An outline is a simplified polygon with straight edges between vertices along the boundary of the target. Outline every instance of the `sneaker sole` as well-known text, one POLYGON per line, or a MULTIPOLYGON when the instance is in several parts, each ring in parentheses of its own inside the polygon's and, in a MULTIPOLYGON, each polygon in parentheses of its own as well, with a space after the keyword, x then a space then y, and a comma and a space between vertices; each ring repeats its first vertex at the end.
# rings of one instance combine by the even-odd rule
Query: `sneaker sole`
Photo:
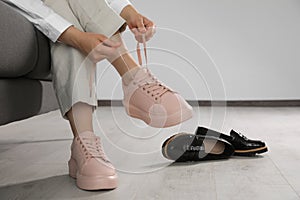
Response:
POLYGON ((89 176, 85 176, 78 173, 77 168, 76 162, 72 159, 68 162, 69 168, 69 174, 72 178, 76 179, 76 184, 80 189, 87 190, 96 190, 115 189, 117 186, 118 182, 118 178, 117 174, 109 176, 92 176, 94 177, 89 176))
POLYGON ((147 124, 152 127, 159 128, 164 128, 174 126, 188 120, 193 117, 193 115, 192 110, 188 109, 185 109, 181 111, 175 113, 166 117, 167 116, 158 115, 154 115, 152 114, 150 118, 149 113, 142 110, 134 106, 130 105, 129 107, 125 106, 126 113, 130 116, 144 121, 147 124))

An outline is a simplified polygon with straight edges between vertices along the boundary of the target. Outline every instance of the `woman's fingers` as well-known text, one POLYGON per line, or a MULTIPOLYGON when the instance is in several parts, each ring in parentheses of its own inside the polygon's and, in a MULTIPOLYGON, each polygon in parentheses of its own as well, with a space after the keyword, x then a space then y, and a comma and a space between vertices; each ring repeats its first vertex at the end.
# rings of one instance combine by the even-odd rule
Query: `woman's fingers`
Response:
POLYGON ((131 29, 132 33, 134 34, 135 38, 138 42, 143 43, 143 36, 145 36, 146 41, 150 40, 152 38, 155 33, 156 32, 155 27, 146 27, 146 32, 140 32, 137 28, 131 29))
POLYGON ((141 33, 145 33, 146 31, 146 30, 143 17, 141 15, 137 20, 136 25, 137 23, 137 30, 141 33))
POLYGON ((142 37, 143 33, 140 32, 137 28, 133 28, 132 30, 131 28, 132 33, 133 33, 136 40, 141 43, 143 42, 143 38, 142 37))
POLYGON ((92 60, 95 64, 96 63, 106 58, 111 57, 118 57, 118 47, 115 47, 109 46, 106 44, 102 42, 101 42, 90 52, 89 56, 92 60))
POLYGON ((136 23, 136 27, 132 28, 131 29, 131 30, 134 35, 136 40, 141 43, 143 42, 143 36, 145 36, 146 41, 150 40, 152 38, 156 31, 155 30, 155 24, 150 20, 145 17, 141 16, 137 21, 136 23))
POLYGON ((146 41, 150 40, 152 38, 156 31, 156 28, 154 27, 148 27, 146 28, 147 30, 145 34, 146 41))

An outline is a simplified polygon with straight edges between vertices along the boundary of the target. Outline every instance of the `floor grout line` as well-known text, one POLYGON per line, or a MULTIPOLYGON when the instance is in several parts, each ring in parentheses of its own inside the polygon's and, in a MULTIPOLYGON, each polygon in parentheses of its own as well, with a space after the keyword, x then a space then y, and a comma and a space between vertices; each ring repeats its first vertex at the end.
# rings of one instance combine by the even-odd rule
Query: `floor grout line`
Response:
POLYGON ((276 168, 282 177, 288 184, 298 197, 300 200, 300 195, 293 186, 284 175, 281 170, 280 170, 278 166, 269 155, 268 157, 276 168))

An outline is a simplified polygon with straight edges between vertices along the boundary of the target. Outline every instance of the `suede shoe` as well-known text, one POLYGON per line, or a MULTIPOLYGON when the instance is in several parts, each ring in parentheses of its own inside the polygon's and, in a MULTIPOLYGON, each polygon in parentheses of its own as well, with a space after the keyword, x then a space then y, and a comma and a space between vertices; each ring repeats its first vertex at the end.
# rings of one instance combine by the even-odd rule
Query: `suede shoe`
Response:
POLYGON ((175 92, 171 89, 163 84, 150 72, 148 68, 143 67, 138 70, 133 79, 127 86, 123 80, 122 83, 124 94, 123 104, 129 116, 143 120, 147 124, 153 127, 160 128, 173 126, 192 118, 192 108, 179 94, 175 92))
POLYGON ((178 162, 195 161, 216 160, 223 159, 227 159, 233 154, 234 150, 233 146, 228 142, 222 139, 213 137, 205 137, 200 135, 196 135, 185 133, 179 133, 169 138, 163 143, 162 148, 162 153, 165 158, 178 162))
POLYGON ((241 156, 255 156, 256 154, 260 154, 268 151, 268 149, 265 143, 261 141, 257 140, 253 140, 249 139, 245 136, 244 135, 233 130, 231 130, 230 135, 230 136, 217 131, 213 130, 203 127, 198 127, 195 134, 198 135, 207 136, 212 137, 210 136, 221 138, 229 142, 234 146, 235 150, 234 155, 241 156))
POLYGON ((113 189, 117 187, 117 175, 115 169, 107 158, 105 154, 102 149, 100 138, 95 135, 91 132, 83 132, 73 140, 71 147, 71 157, 68 163, 69 167, 69 175, 72 177, 77 179, 76 182, 77 186, 82 189, 87 190, 113 189))

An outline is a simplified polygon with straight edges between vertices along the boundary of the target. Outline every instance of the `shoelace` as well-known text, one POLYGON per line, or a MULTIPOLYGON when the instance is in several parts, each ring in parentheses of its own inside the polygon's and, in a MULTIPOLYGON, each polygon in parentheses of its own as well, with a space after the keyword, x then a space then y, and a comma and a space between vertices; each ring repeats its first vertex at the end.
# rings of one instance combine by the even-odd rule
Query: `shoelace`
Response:
POLYGON ((106 162, 110 162, 109 161, 104 152, 101 146, 100 138, 98 137, 83 137, 82 139, 81 137, 82 144, 81 144, 84 149, 85 154, 86 158, 99 158, 106 162))
POLYGON ((93 66, 90 72, 89 83, 89 89, 90 97, 92 97, 93 91, 93 85, 95 81, 96 67, 97 66, 93 66))
POLYGON ((140 87, 150 95, 156 100, 162 96, 164 94, 169 91, 171 91, 168 87, 161 83, 149 70, 150 69, 146 69, 147 71, 144 76, 142 76, 138 79, 134 81, 134 84, 138 85, 140 87))
MULTIPOLYGON (((144 54, 145 60, 145 65, 147 72, 144 76, 139 79, 135 81, 135 84, 138 84, 138 86, 143 88, 143 90, 146 90, 148 94, 152 96, 156 100, 168 91, 172 91, 170 89, 163 84, 149 71, 148 66, 148 62, 147 51, 145 35, 144 33, 142 36, 142 41, 144 54)), ((142 66, 142 57, 141 53, 140 42, 137 42, 137 55, 140 66, 142 66)))
MULTIPOLYGON (((146 47, 146 41, 145 34, 143 34, 142 37, 142 41, 144 53, 144 55, 146 63, 146 68, 148 64, 147 50, 146 47)), ((140 66, 142 66, 142 58, 141 53, 140 42, 137 42, 137 48, 136 46, 138 59, 140 66)))

